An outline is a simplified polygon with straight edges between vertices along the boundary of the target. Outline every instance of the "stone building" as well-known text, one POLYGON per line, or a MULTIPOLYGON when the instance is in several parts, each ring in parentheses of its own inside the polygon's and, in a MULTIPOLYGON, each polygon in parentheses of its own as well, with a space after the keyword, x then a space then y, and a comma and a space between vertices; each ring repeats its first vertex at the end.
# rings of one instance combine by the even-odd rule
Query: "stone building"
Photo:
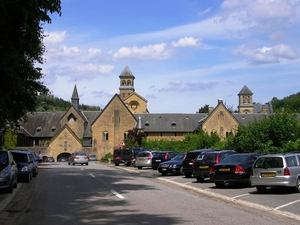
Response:
POLYGON ((52 112, 38 112, 26 114, 27 120, 20 119, 20 128, 18 136, 18 147, 30 149, 37 152, 41 151, 44 156, 52 156, 58 160, 66 160, 69 155, 75 151, 84 151, 90 154, 96 154, 99 159, 108 153, 112 153, 114 146, 121 146, 128 135, 128 131, 137 128, 144 132, 146 137, 153 140, 165 139, 170 140, 182 140, 185 134, 192 133, 199 128, 210 134, 215 132, 223 138, 234 133, 239 124, 246 125, 256 119, 262 118, 267 114, 272 112, 271 104, 254 104, 252 98, 253 94, 247 86, 244 86, 238 95, 239 99, 238 113, 231 113, 225 106, 222 99, 218 99, 216 107, 210 107, 209 113, 195 113, 191 114, 171 113, 150 113, 147 108, 147 100, 135 92, 134 81, 135 78, 127 65, 119 76, 120 80, 119 93, 114 95, 102 111, 83 111, 79 110, 79 97, 76 85, 75 84, 71 99, 71 107, 65 112, 61 112, 53 110, 52 112))

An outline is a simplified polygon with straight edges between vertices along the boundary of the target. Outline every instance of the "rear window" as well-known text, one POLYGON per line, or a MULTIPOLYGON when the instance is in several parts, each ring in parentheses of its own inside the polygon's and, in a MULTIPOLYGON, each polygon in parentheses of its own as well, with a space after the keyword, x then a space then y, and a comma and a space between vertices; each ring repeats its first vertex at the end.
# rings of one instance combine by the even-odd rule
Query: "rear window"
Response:
POLYGON ((149 153, 150 152, 141 152, 136 156, 139 157, 148 157, 149 153))
POLYGON ((114 153, 115 156, 120 156, 121 154, 121 150, 115 150, 114 153))
POLYGON ((254 165, 254 168, 282 168, 283 166, 283 158, 281 157, 262 157, 258 159, 257 159, 254 165))
POLYGON ((191 152, 187 153, 187 154, 185 159, 188 160, 194 160, 195 158, 200 152, 191 152))
POLYGON ((198 155, 196 160, 199 161, 214 161, 216 157, 217 153, 208 153, 204 154, 200 154, 198 155))
POLYGON ((248 159, 249 157, 249 155, 243 155, 238 154, 234 155, 231 155, 225 158, 220 162, 224 163, 241 163, 248 159))

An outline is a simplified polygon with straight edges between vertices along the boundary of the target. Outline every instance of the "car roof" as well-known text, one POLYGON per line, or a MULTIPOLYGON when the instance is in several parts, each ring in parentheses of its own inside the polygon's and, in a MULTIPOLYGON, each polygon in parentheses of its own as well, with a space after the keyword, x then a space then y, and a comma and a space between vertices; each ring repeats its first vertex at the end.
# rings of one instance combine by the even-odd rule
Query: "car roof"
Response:
POLYGON ((188 151, 188 153, 191 152, 191 153, 196 152, 211 151, 215 151, 215 149, 198 149, 194 150, 188 151))

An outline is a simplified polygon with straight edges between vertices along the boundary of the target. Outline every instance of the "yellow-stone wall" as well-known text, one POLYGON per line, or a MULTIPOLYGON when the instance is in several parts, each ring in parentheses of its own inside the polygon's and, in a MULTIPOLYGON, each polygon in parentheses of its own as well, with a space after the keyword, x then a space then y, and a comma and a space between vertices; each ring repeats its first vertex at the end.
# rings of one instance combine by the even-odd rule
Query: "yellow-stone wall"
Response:
POLYGON ((136 120, 121 100, 119 96, 115 95, 115 96, 112 100, 102 112, 99 117, 92 126, 93 146, 93 151, 97 151, 98 155, 100 158, 108 153, 113 153, 114 146, 119 146, 120 142, 124 140, 124 135, 128 130, 132 130, 136 124, 136 120))
POLYGON ((74 133, 81 139, 83 138, 83 136, 85 129, 84 125, 84 121, 77 111, 76 111, 74 107, 71 107, 67 112, 63 118, 62 117, 61 123, 61 127, 63 127, 66 123, 74 133), (68 120, 68 119, 72 113, 76 119, 74 119, 68 120))
POLYGON ((49 145, 48 151, 48 156, 52 156, 55 157, 60 154, 63 153, 70 153, 70 154, 76 151, 82 151, 82 145, 80 141, 72 134, 70 130, 65 127, 56 137, 49 145))
POLYGON ((236 120, 226 108, 223 104, 219 104, 211 113, 208 118, 207 118, 203 124, 202 129, 209 134, 213 132, 215 132, 222 138, 226 137, 226 133, 230 133, 231 132, 234 134, 238 126, 238 122, 236 120))

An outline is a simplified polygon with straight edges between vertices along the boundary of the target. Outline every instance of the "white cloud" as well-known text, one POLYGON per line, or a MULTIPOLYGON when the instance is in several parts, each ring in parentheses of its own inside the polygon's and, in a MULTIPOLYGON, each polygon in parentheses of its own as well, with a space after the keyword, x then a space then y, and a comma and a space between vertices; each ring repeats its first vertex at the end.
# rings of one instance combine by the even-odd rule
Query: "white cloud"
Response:
POLYGON ((239 47, 233 51, 233 55, 240 56, 242 56, 248 59, 251 63, 255 64, 274 63, 278 63, 280 59, 289 59, 291 60, 296 59, 299 57, 299 53, 289 46, 285 44, 280 44, 272 47, 270 47, 254 48, 254 46, 248 45, 243 45, 239 47))
POLYGON ((130 48, 128 47, 122 47, 116 52, 112 54, 113 59, 116 60, 121 60, 127 58, 147 59, 165 59, 170 57, 171 53, 166 47, 166 43, 160 43, 162 44, 149 45, 141 47, 140 48, 134 45, 134 46, 130 48))
POLYGON ((210 10, 213 8, 210 7, 205 10, 198 13, 197 12, 197 16, 201 16, 206 14, 212 11, 210 10))
POLYGON ((193 46, 197 46, 198 44, 198 39, 191 37, 185 37, 180 39, 176 42, 172 42, 171 45, 171 46, 176 47, 182 47, 193 46))
POLYGON ((59 31, 55 32, 49 32, 51 33, 45 32, 46 37, 44 39, 44 43, 49 45, 50 44, 54 44, 63 42, 65 40, 67 32, 65 31, 59 31))

